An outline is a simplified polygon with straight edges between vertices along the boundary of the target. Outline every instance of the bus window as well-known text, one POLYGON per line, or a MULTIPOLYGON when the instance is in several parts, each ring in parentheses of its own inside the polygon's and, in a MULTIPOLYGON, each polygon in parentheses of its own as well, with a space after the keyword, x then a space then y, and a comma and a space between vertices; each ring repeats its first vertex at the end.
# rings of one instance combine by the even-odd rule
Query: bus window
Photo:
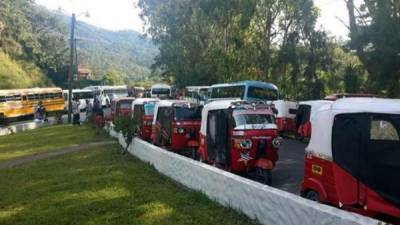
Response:
POLYGON ((0 96, 0 102, 6 102, 6 97, 4 96, 0 96))
POLYGON ((152 89, 152 94, 155 95, 169 95, 171 92, 171 90, 166 88, 156 88, 152 89))
POLYGON ((278 96, 276 91, 269 89, 262 88, 256 87, 249 87, 248 92, 248 97, 251 98, 263 100, 271 100, 269 101, 277 100, 278 96))
POLYGON ((226 86, 228 87, 223 87, 213 88, 211 94, 211 98, 243 98, 244 96, 244 94, 245 86, 226 86))
POLYGON ((5 97, 5 101, 20 101, 21 99, 21 95, 15 95, 13 96, 7 96, 5 97))

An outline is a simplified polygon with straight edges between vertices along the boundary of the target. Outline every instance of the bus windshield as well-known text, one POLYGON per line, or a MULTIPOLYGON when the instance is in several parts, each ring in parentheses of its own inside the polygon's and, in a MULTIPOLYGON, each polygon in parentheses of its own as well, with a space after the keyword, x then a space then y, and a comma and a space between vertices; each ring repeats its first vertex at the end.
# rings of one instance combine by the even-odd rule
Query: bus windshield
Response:
POLYGON ((244 97, 245 87, 244 85, 239 85, 241 86, 229 86, 221 87, 211 88, 211 93, 210 98, 242 98, 244 97))
POLYGON ((175 121, 184 120, 199 120, 201 119, 201 115, 202 107, 187 108, 185 107, 174 107, 174 119, 175 121))
POLYGON ((250 98, 262 100, 274 101, 278 99, 278 94, 276 90, 269 89, 265 88, 255 87, 250 86, 248 89, 248 98, 250 98))
POLYGON ((155 95, 169 95, 171 91, 170 89, 164 88, 153 88, 152 90, 152 94, 155 95))
POLYGON ((93 99, 94 95, 93 92, 73 92, 73 96, 78 98, 79 99, 93 99))

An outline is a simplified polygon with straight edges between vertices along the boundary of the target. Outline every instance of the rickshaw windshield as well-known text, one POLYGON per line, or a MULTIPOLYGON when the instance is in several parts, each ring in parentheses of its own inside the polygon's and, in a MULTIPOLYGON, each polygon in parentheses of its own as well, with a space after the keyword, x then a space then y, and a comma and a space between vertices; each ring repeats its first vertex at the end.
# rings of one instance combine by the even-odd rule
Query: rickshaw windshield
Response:
POLYGON ((155 105, 153 104, 145 104, 144 107, 144 112, 146 116, 150 116, 154 115, 154 111, 155 105))
POLYGON ((174 120, 178 121, 181 120, 199 120, 201 119, 201 115, 202 107, 187 108, 185 107, 174 107, 174 120))
POLYGON ((234 123, 234 127, 236 128, 247 125, 261 125, 274 124, 275 122, 273 115, 264 113, 234 113, 233 116, 234 123))
POLYGON ((132 107, 132 103, 130 102, 121 102, 120 105, 120 109, 131 109, 132 107))

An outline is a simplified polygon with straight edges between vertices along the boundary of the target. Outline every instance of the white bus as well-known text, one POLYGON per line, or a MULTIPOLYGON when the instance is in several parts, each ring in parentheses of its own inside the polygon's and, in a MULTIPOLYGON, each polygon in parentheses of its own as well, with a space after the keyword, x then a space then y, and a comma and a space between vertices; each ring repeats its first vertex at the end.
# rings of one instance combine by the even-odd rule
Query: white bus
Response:
POLYGON ((156 84, 151 87, 151 98, 167 99, 172 98, 173 90, 173 89, 170 85, 164 84, 156 84))
POLYGON ((103 107, 105 107, 111 104, 111 101, 115 98, 128 97, 129 93, 128 92, 128 88, 125 84, 121 86, 90 86, 85 88, 85 90, 92 90, 95 96, 97 96, 103 107))
MULTIPOLYGON (((79 89, 76 89, 72 90, 72 99, 78 98, 80 103, 79 106, 79 108, 81 111, 86 110, 87 107, 86 100, 88 100, 92 103, 93 103, 94 97, 93 91, 91 90, 79 89)), ((63 90, 63 95, 65 103, 65 110, 69 109, 68 108, 68 95, 69 91, 67 90, 63 90)))
POLYGON ((208 95, 208 91, 210 86, 187 86, 185 91, 185 95, 184 99, 190 102, 196 103, 199 104, 204 105, 208 95))

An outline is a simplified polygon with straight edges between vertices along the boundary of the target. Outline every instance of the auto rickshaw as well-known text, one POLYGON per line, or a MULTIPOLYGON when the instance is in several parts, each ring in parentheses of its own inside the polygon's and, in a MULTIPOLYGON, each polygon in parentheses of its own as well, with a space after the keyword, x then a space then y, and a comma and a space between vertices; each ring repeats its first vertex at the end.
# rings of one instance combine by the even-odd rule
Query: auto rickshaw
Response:
POLYGON ((158 99, 150 98, 139 98, 134 101, 132 105, 133 117, 135 118, 139 118, 140 120, 140 125, 137 133, 141 139, 148 141, 151 141, 152 125, 155 103, 159 101, 158 99))
POLYGON ((121 98, 117 98, 112 100, 110 110, 110 115, 107 119, 111 121, 114 121, 117 117, 124 116, 130 116, 132 113, 132 104, 135 99, 136 98, 130 97, 125 97, 121 98))
POLYGON ((266 184, 270 185, 272 181, 271 171, 275 166, 275 164, 278 159, 278 150, 283 139, 278 136, 278 131, 272 108, 264 103, 251 103, 244 101, 224 100, 207 103, 202 112, 202 121, 200 133, 200 145, 198 149, 200 160, 217 166, 231 172, 239 174, 245 174, 256 171, 258 176, 266 184))
POLYGON ((304 177, 301 188, 301 194, 306 198, 323 203, 329 204, 343 209, 378 218, 382 215, 394 217, 398 223, 400 219, 400 114, 400 100, 395 100, 371 98, 347 98, 338 100, 331 105, 322 107, 316 114, 312 120, 312 127, 313 131, 309 145, 306 149, 304 177))
POLYGON ((278 100, 273 102, 275 108, 277 112, 276 117, 276 122, 278 129, 279 133, 296 133, 295 120, 297 112, 298 107, 298 103, 297 102, 282 100, 278 100))
POLYGON ((201 119, 201 112, 203 107, 201 105, 182 100, 164 100, 156 103, 153 121, 152 140, 153 144, 165 147, 175 152, 183 154, 189 153, 192 158, 195 158, 198 146, 198 142, 201 119))
POLYGON ((298 137, 301 139, 309 139, 311 136, 311 124, 310 120, 318 110, 321 107, 328 104, 332 104, 332 101, 322 100, 316 100, 312 101, 308 101, 300 102, 299 105, 296 116, 295 123, 295 128, 297 132, 298 137))

